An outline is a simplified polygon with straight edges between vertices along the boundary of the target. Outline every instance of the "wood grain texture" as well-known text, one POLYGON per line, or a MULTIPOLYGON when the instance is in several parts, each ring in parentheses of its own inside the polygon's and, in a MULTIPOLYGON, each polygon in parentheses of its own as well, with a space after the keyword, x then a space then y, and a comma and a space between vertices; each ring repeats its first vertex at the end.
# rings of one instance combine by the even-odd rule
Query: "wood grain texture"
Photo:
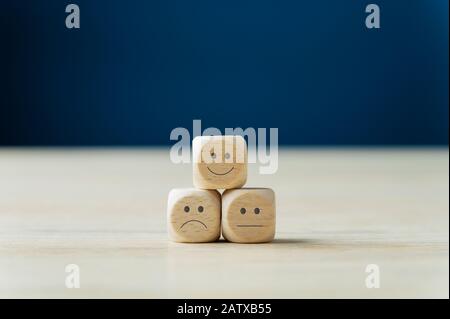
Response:
POLYGON ((245 140, 240 136, 199 136, 193 139, 193 183, 196 188, 211 189, 223 189, 240 188, 246 183, 247 177, 247 146, 245 140))
POLYGON ((227 190, 222 194, 222 229, 223 237, 230 242, 239 243, 264 243, 272 241, 275 234, 276 218, 275 195, 272 189, 265 188, 243 188, 227 190))
POLYGON ((442 149, 356 149, 350 150, 280 149, 279 171, 274 175, 258 175, 256 165, 248 165, 248 187, 263 186, 273 188, 277 197, 277 236, 273 242, 259 245, 244 245, 223 242, 199 244, 172 243, 167 239, 166 222, 167 195, 173 187, 192 187, 192 164, 176 165, 170 162, 168 149, 133 150, 129 149, 44 150, 36 149, 0 149, 0 297, 45 297, 76 298, 81 297, 194 298, 242 298, 303 298, 314 297, 337 298, 449 297, 449 167, 448 148, 442 149), (65 284, 65 265, 74 263, 80 266, 81 289, 66 289, 65 284), (379 264, 381 276, 380 289, 367 289, 365 285, 367 264, 379 264))
POLYGON ((215 190, 207 190, 187 188, 181 189, 172 189, 168 195, 167 216, 167 221, 168 235, 171 240, 175 242, 194 243, 200 243, 217 241, 221 233, 221 196, 219 192, 215 190))

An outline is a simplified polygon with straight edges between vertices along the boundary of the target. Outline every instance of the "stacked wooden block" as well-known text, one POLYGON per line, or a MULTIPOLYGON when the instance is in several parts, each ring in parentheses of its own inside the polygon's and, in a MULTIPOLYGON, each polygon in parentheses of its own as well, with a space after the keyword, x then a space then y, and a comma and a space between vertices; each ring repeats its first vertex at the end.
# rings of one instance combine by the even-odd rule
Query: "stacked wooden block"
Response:
POLYGON ((218 240, 222 231, 223 237, 230 242, 243 243, 259 243, 272 241, 275 234, 275 196, 273 190, 266 188, 241 188, 246 183, 248 158, 246 141, 240 136, 199 136, 193 140, 193 183, 195 188, 179 189, 174 189, 169 193, 167 213, 167 221, 169 238, 176 242, 186 242, 190 243, 211 242, 218 240), (224 190, 222 194, 217 190, 224 190))

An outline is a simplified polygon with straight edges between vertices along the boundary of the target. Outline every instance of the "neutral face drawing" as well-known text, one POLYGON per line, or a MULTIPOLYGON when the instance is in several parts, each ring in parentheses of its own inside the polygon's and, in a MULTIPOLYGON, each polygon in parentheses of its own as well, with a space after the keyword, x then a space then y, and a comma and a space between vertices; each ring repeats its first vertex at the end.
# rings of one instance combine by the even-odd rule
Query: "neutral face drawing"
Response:
POLYGON ((220 212, 221 206, 220 197, 220 193, 214 190, 188 189, 174 189, 169 193, 167 221, 170 239, 177 242, 208 242, 217 240, 220 235, 220 212))
POLYGON ((248 188, 244 189, 227 190, 223 195, 222 205, 223 211, 222 221, 223 227, 223 234, 226 239, 233 242, 248 243, 254 243, 271 241, 275 233, 275 200, 273 191, 269 189, 252 189, 248 188))
POLYGON ((241 187, 245 184, 247 176, 247 148, 245 140, 240 136, 206 136, 204 137, 198 137, 194 139, 194 185, 199 188, 210 189, 225 189, 241 187))

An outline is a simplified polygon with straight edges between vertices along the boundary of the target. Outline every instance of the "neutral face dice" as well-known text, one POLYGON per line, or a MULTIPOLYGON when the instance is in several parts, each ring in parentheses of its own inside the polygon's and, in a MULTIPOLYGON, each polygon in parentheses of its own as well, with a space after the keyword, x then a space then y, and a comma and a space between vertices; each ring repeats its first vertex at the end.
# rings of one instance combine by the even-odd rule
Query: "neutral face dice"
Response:
POLYGON ((218 240, 220 236, 221 226, 221 197, 219 192, 215 190, 189 189, 173 189, 169 194, 167 212, 167 221, 169 238, 173 241, 191 243, 210 242, 218 240))
POLYGON ((243 136, 199 136, 194 139, 193 144, 193 156, 194 160, 193 167, 193 183, 196 188, 207 189, 222 189, 239 188, 245 184, 247 177, 247 146, 243 136))
POLYGON ((275 203, 275 194, 271 189, 263 188, 244 188, 227 190, 222 195, 222 233, 225 239, 232 242, 239 243, 261 243, 273 240, 275 233, 275 219, 276 214, 275 203))

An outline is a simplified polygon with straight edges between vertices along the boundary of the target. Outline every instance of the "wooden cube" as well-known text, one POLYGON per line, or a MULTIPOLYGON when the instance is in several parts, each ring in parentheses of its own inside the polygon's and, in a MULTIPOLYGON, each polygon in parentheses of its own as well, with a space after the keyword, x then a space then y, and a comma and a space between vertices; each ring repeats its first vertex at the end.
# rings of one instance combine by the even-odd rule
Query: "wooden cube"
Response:
POLYGON ((220 236, 221 228, 221 196, 219 192, 215 190, 206 190, 187 188, 189 189, 172 189, 168 196, 167 219, 168 233, 170 240, 177 242, 193 243, 210 242, 218 240, 220 236))
POLYGON ((226 240, 237 243, 258 243, 269 242, 273 240, 275 233, 276 212, 275 203, 275 195, 272 189, 265 188, 244 188, 227 190, 222 195, 222 234, 226 240))
POLYGON ((196 188, 207 189, 228 189, 241 187, 245 184, 247 177, 247 146, 245 140, 242 136, 199 136, 194 139, 193 144, 193 183, 196 188))

